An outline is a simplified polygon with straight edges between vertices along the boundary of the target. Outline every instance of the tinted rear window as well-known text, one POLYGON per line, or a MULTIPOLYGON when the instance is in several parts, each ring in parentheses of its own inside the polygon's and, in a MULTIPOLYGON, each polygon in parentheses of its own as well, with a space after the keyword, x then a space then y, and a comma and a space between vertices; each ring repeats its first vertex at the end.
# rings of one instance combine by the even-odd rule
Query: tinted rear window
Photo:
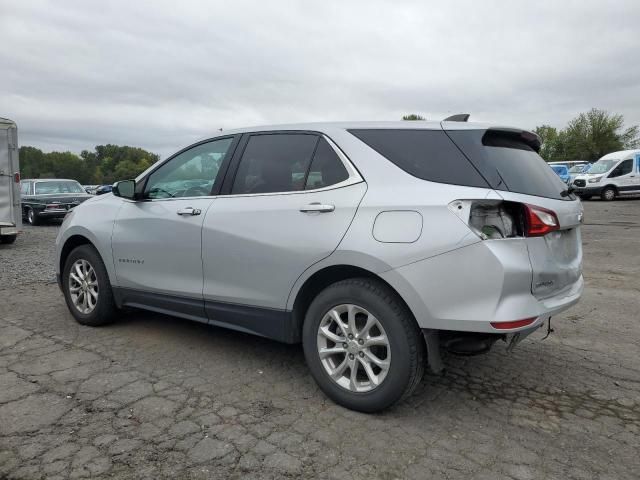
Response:
POLYGON ((563 182, 537 153, 533 148, 520 138, 518 133, 488 130, 462 130, 446 132, 456 144, 473 163, 495 189, 542 197, 566 200, 571 200, 572 196, 562 197, 561 193, 567 189, 567 185, 563 182))
POLYGON ((418 178, 436 182, 486 188, 489 186, 477 170, 442 130, 375 129, 353 129, 349 132, 406 172, 418 178))

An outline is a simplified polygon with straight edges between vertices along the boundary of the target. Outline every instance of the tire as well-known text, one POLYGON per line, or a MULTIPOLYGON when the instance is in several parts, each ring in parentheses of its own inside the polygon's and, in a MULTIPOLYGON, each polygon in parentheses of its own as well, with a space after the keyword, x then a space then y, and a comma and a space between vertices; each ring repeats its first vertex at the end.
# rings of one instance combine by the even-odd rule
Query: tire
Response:
POLYGON ((41 221, 38 216, 36 212, 31 208, 27 208, 27 220, 29 224, 33 226, 37 226, 40 225, 41 221))
MULTIPOLYGON (((350 409, 368 413, 380 411, 410 395, 421 380, 425 365, 425 347, 421 332, 411 313, 396 293, 379 280, 367 278, 353 278, 334 283, 321 292, 312 302, 306 314, 302 334, 303 347, 306 360, 313 377, 322 391, 335 402, 350 409), (353 315, 357 334, 353 340, 347 338, 348 334, 338 329, 338 324, 333 319, 332 311, 341 312, 339 318, 347 323, 352 306, 357 315, 353 315), (328 369, 335 367, 334 373, 339 372, 343 362, 351 362, 356 365, 356 381, 352 383, 350 366, 337 381, 331 378, 328 369), (355 345, 364 338, 384 338, 386 334, 387 346, 355 345), (345 353, 336 353, 321 359, 320 348, 341 349, 345 353), (372 352, 377 360, 389 361, 386 371, 369 361, 372 352), (345 342, 334 342, 319 331, 321 327, 333 334, 333 338, 344 338, 345 342), (368 324, 370 316, 378 323, 369 330, 369 334, 363 334, 363 325, 368 324), (370 372, 380 381, 376 386, 365 369, 363 361, 369 363, 370 372)), ((353 331, 347 324, 347 332, 353 331)))
POLYGON ((3 244, 12 244, 16 241, 17 235, 15 234, 11 235, 4 235, 0 236, 0 243, 3 244))
MULTIPOLYGON (((85 244, 77 247, 70 253, 66 260, 62 275, 62 288, 68 308, 78 323, 90 326, 99 326, 107 324, 114 320, 117 310, 113 297, 113 293, 105 266, 97 250, 91 245, 85 244), (78 293, 75 300, 72 288, 82 284, 76 281, 71 274, 72 267, 75 278, 80 278, 76 267, 80 262, 80 271, 88 272, 87 279, 89 280, 86 291, 78 293), (94 287, 97 294, 97 300, 87 291, 94 287), (83 297, 87 298, 86 308, 83 312, 83 297), (82 268, 82 262, 88 264, 92 271, 87 268, 82 268), (91 309, 91 298, 96 302, 91 309), (75 305, 77 300, 79 306, 75 305)), ((84 290, 81 285, 80 290, 84 290)))
POLYGON ((617 194, 616 190, 612 187, 605 187, 601 193, 601 199, 604 201, 611 201, 615 199, 617 195, 617 194))

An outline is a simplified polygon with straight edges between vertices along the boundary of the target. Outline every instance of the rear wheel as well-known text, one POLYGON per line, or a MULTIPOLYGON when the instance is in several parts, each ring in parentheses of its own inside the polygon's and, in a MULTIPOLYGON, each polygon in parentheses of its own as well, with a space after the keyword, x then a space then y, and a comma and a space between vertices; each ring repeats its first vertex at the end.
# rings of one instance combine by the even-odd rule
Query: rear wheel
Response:
POLYGON ((35 226, 39 225, 41 223, 39 218, 35 211, 31 208, 30 207, 27 211, 27 220, 30 225, 35 226))
POLYGON ((612 187, 606 187, 601 193, 601 199, 605 201, 611 201, 615 199, 616 197, 616 190, 612 187))
POLYGON ((308 310, 303 328, 303 345, 306 359, 313 377, 321 388, 333 401, 351 409, 366 412, 375 412, 383 409, 411 394, 421 379, 424 370, 425 348, 420 331, 413 317, 404 304, 392 290, 380 281, 367 278, 356 278, 338 282, 328 287, 315 298, 308 310))
POLYGON ((68 308, 76 320, 83 325, 98 326, 106 324, 112 321, 117 311, 115 304, 111 287, 106 269, 97 250, 92 245, 81 245, 73 250, 69 255, 65 263, 62 276, 62 285, 65 298, 68 308))
POLYGON ((12 235, 4 235, 0 236, 0 243, 5 244, 13 244, 15 241, 17 237, 16 233, 12 235))

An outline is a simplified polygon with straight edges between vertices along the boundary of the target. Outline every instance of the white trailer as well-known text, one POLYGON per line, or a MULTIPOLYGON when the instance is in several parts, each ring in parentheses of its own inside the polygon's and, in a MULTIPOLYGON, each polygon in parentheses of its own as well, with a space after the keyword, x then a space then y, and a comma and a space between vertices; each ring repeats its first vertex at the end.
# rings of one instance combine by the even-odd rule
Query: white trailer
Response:
POLYGON ((13 121, 0 117, 0 243, 13 243, 22 225, 22 220, 20 186, 17 125, 13 121))

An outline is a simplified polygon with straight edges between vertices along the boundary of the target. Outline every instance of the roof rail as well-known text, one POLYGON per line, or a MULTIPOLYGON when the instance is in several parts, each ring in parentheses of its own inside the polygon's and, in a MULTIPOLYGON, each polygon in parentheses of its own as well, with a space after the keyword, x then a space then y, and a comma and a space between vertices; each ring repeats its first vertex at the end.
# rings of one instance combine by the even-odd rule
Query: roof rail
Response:
POLYGON ((443 121, 462 122, 467 122, 470 116, 470 114, 455 114, 444 119, 443 121))

